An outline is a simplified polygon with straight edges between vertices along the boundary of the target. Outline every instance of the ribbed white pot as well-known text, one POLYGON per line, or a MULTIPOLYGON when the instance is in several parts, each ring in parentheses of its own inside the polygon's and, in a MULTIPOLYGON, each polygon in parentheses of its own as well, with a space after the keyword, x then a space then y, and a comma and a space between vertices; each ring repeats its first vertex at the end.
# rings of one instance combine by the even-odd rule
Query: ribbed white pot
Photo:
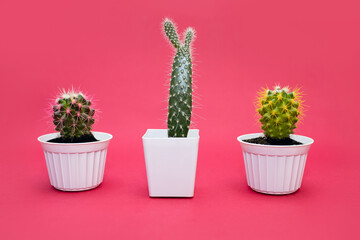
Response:
POLYGON ((95 188, 101 184, 103 180, 106 158, 107 149, 109 142, 112 138, 111 134, 99 132, 92 132, 95 138, 100 141, 83 143, 56 143, 46 142, 49 140, 59 137, 58 133, 47 134, 39 137, 38 140, 41 144, 44 152, 51 185, 57 189, 64 191, 81 191, 95 188))
POLYGON ((242 141, 262 136, 264 135, 260 133, 250 134, 240 136, 237 138, 242 148, 243 152, 247 181, 248 185, 255 191, 268 194, 289 194, 295 192, 300 188, 304 172, 307 155, 310 147, 313 142, 313 139, 303 136, 297 135, 291 135, 291 138, 303 144, 301 145, 266 145, 249 143, 242 141))
POLYGON ((190 129, 187 138, 168 138, 167 131, 166 129, 148 129, 144 136, 142 137, 143 141, 145 159, 149 192, 150 197, 193 197, 194 195, 195 178, 198 152, 199 138, 199 130, 190 129))

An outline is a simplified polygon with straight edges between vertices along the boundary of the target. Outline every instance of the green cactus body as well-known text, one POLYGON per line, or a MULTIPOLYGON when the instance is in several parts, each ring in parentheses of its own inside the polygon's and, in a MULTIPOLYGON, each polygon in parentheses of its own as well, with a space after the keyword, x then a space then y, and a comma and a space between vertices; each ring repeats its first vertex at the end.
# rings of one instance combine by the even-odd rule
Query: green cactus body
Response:
POLYGON ((174 26, 170 20, 166 19, 164 23, 164 29, 167 36, 177 51, 174 58, 173 63, 171 77, 168 112, 168 137, 187 137, 191 121, 192 107, 192 71, 191 50, 190 45, 194 35, 194 29, 188 28, 185 33, 185 39, 184 44, 180 44, 178 36, 174 26))
POLYGON ((94 117, 95 110, 91 106, 91 101, 86 99, 82 93, 75 93, 71 91, 67 93, 65 92, 56 100, 57 104, 53 106, 53 122, 55 126, 55 130, 58 131, 63 139, 70 139, 79 138, 88 135, 92 135, 91 132, 92 126, 95 121, 94 117))
POLYGON ((289 137, 295 131, 293 131, 296 127, 300 113, 299 109, 301 109, 301 100, 299 95, 296 91, 292 92, 289 92, 288 88, 275 87, 273 91, 266 88, 260 95, 258 105, 259 105, 258 112, 261 116, 260 121, 262 124, 262 128, 266 137, 275 140, 281 140, 289 137))

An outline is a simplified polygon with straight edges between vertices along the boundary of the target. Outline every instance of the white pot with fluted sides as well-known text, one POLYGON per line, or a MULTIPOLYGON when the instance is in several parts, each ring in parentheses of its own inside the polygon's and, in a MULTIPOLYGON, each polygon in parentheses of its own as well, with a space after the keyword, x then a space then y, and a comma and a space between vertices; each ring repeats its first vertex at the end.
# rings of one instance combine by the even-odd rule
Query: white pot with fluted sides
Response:
POLYGON ((143 141, 146 168, 149 193, 150 197, 194 197, 194 192, 196 171, 198 151, 199 141, 199 130, 194 129, 190 129, 187 137, 173 138, 169 138, 166 129, 148 129, 144 136, 142 137, 143 141))
POLYGON ((314 141, 308 137, 297 135, 290 135, 290 138, 302 144, 300 145, 266 145, 250 143, 243 141, 246 140, 265 136, 261 133, 256 133, 254 134, 248 134, 240 136, 237 138, 242 148, 245 166, 247 182, 250 187, 255 191, 267 194, 273 194, 278 195, 285 194, 289 194, 297 191, 301 186, 307 155, 310 148, 314 141))
POLYGON ((42 144, 51 185, 58 190, 67 191, 82 191, 95 188, 101 184, 103 179, 108 145, 113 136, 109 134, 101 132, 91 132, 98 141, 93 142, 75 143, 53 143, 47 141, 60 137, 59 133, 53 133, 44 135, 39 137, 38 141, 42 144))

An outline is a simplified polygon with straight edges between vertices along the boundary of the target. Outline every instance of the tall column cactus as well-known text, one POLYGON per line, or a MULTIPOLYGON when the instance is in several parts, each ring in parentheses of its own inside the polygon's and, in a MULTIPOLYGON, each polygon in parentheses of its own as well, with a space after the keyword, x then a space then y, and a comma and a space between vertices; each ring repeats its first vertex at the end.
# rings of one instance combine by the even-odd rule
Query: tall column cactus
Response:
POLYGON ((164 22, 164 30, 166 35, 172 44, 176 49, 176 53, 173 62, 171 77, 168 112, 168 118, 167 122, 168 126, 168 137, 187 137, 191 121, 192 105, 192 71, 191 48, 191 42, 194 37, 194 31, 192 28, 188 28, 185 32, 185 37, 184 44, 180 44, 179 38, 174 25, 172 21, 167 18, 164 22))

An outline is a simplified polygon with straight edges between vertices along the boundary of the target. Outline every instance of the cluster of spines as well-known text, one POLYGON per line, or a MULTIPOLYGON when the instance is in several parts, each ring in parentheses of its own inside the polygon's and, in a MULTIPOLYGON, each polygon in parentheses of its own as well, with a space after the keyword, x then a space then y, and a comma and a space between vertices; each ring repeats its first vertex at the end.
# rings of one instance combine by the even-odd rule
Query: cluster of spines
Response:
POLYGON ((194 31, 192 28, 188 28, 185 32, 185 37, 184 44, 180 43, 174 24, 168 18, 164 22, 164 30, 166 35, 175 48, 176 52, 173 62, 171 77, 170 88, 168 112, 168 118, 167 122, 168 126, 168 137, 187 137, 191 121, 192 107, 192 71, 191 48, 191 42, 194 36, 194 31))
POLYGON ((87 135, 91 135, 92 124, 93 125, 95 121, 94 117, 95 111, 91 106, 91 101, 87 99, 81 92, 75 92, 71 90, 66 92, 64 90, 62 93, 56 100, 56 103, 53 107, 53 122, 55 126, 55 130, 58 131, 63 139, 70 139, 79 138, 87 135))
POLYGON ((260 121, 263 125, 261 127, 264 131, 265 136, 271 139, 277 139, 279 140, 287 138, 293 133, 300 116, 302 108, 302 103, 301 96, 300 92, 296 89, 294 91, 290 92, 289 88, 285 87, 281 89, 278 85, 272 90, 268 89, 264 89, 259 93, 258 104, 257 112, 261 115, 260 121))

